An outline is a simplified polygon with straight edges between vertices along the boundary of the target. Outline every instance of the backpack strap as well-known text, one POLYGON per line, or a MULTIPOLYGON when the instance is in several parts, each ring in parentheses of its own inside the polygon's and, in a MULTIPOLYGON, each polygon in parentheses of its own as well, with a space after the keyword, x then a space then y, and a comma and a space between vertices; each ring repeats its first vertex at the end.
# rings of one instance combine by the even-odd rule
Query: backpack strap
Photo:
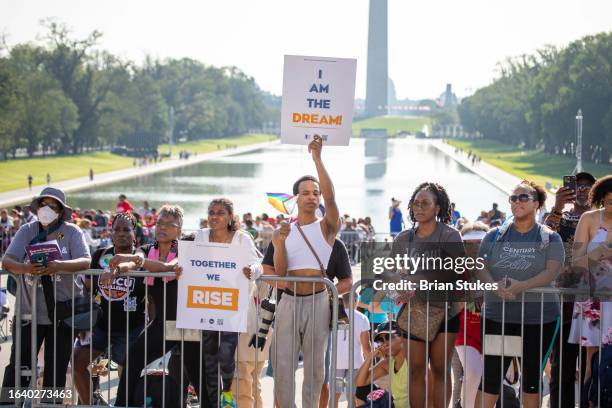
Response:
POLYGON ((553 236, 554 231, 547 226, 543 224, 541 225, 540 226, 540 234, 541 240, 543 245, 541 246, 545 247, 549 245, 551 238, 552 234, 553 236))

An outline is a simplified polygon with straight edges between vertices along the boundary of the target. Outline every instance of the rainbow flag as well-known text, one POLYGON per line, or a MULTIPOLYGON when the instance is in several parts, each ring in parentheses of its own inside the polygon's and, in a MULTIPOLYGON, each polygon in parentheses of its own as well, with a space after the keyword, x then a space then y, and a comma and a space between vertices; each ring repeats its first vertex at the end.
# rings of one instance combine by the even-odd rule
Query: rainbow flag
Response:
POLYGON ((298 197, 283 193, 266 193, 267 198, 269 203, 276 209, 283 214, 290 215, 293 211, 298 197))

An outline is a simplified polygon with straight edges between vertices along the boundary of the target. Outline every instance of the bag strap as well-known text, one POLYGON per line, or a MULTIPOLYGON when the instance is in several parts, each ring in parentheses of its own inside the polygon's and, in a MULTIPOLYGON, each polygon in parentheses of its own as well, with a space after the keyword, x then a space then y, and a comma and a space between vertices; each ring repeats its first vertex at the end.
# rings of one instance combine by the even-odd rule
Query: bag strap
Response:
POLYGON ((298 222, 296 222, 296 225, 297 229, 306 243, 308 247, 314 256, 319 266, 323 278, 327 277, 326 271, 319 257, 306 236, 298 222))
MULTIPOLYGON (((55 300, 54 291, 54 287, 53 282, 50 276, 44 275, 40 279, 47 308, 49 319, 53 322, 54 318, 55 300)), ((63 222, 59 222, 52 226, 47 230, 44 230, 41 223, 39 223, 39 234, 30 241, 30 245, 46 241, 48 236, 58 230, 61 226, 63 222)))
POLYGON ((46 241, 48 236, 50 235, 59 229, 63 223, 64 222, 59 222, 52 226, 47 230, 43 229, 42 225, 39 221, 38 226, 39 232, 36 237, 33 238, 29 243, 29 245, 31 245, 46 241))

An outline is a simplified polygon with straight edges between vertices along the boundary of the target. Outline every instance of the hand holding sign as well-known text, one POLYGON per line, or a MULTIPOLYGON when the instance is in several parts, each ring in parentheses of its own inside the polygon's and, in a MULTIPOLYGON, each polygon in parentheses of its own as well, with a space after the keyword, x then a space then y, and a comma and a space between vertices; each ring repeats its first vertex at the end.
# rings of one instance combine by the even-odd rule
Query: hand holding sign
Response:
POLYGON ((285 55, 284 68, 281 123, 281 143, 300 144, 308 144, 316 134, 329 145, 348 145, 352 132, 352 121, 354 102, 356 67, 356 59, 351 59, 295 56, 285 55))
POLYGON ((323 142, 320 136, 318 135, 314 135, 313 140, 313 141, 309 143, 308 147, 308 151, 312 154, 312 157, 315 162, 321 161, 321 155, 323 142))
POLYGON ((177 328, 186 328, 206 330, 216 330, 238 332, 246 331, 248 300, 249 295, 248 282, 244 276, 244 270, 250 264, 246 259, 246 254, 227 244, 186 241, 179 241, 179 264, 174 267, 173 271, 182 276, 178 283, 177 310, 177 328))

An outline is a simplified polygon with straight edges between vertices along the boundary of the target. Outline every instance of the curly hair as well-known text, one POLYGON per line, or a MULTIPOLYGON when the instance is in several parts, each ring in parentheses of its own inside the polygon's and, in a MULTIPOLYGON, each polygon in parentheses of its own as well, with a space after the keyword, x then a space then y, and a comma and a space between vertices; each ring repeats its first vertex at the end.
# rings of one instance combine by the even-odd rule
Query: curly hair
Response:
POLYGON ((547 195, 546 190, 542 186, 531 180, 525 179, 516 187, 526 186, 532 189, 536 192, 536 198, 538 202, 538 209, 539 209, 545 206, 547 195))
POLYGON ((222 205, 228 213, 228 215, 230 220, 227 228, 229 232, 230 231, 234 231, 238 230, 238 226, 234 219, 234 206, 232 201, 226 198, 218 198, 212 200, 208 207, 209 212, 214 205, 222 205))
POLYGON ((114 227, 117 221, 121 219, 126 221, 131 225, 133 229, 136 229, 137 223, 136 218, 131 213, 127 213, 123 212, 125 213, 118 213, 114 216, 111 224, 111 228, 115 228, 114 227))
POLYGON ((589 196, 589 203, 592 208, 602 208, 603 204, 606 194, 612 192, 612 175, 608 175, 597 180, 593 185, 590 191, 589 196))
POLYGON ((181 228, 183 224, 184 212, 181 206, 176 205, 164 204, 159 210, 158 214, 158 218, 163 218, 161 217, 167 216, 174 217, 178 222, 181 228))
POLYGON ((413 225, 416 221, 413 209, 413 203, 417 194, 421 191, 430 191, 435 197, 435 204, 439 206, 440 210, 437 217, 439 221, 445 224, 450 224, 452 218, 451 214, 450 199, 444 187, 437 183, 431 182, 424 182, 415 189, 409 201, 409 215, 413 225))

